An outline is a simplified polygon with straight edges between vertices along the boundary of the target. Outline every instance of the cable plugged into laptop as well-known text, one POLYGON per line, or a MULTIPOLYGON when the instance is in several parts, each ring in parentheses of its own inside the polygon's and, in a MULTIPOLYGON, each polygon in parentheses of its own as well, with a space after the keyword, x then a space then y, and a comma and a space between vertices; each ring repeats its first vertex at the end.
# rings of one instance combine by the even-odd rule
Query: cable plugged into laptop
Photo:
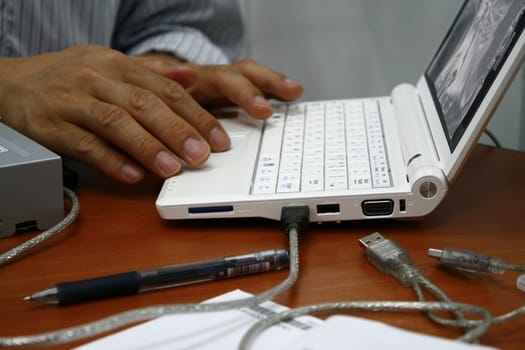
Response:
POLYGON ((298 235, 307 230, 310 220, 310 214, 309 207, 305 205, 301 206, 293 206, 283 207, 281 211, 281 223, 285 231, 289 237, 290 252, 289 271, 289 275, 290 287, 297 280, 299 271, 299 256, 298 235))
POLYGON ((308 227, 310 220, 310 211, 308 206, 304 205, 305 206, 291 206, 283 207, 281 211, 281 223, 286 233, 290 233, 291 230, 295 230, 299 233, 305 231, 308 227))

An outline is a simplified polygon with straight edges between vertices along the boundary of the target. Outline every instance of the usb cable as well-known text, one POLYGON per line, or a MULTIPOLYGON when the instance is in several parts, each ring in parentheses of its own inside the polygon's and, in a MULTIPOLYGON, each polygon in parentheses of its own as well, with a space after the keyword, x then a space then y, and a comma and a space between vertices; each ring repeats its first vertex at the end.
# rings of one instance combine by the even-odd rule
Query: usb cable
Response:
MULTIPOLYGON (((429 292, 440 301, 447 303, 453 303, 449 296, 429 280, 414 266, 405 249, 393 240, 387 239, 377 232, 359 239, 359 241, 365 248, 369 262, 384 273, 392 276, 405 285, 413 287, 420 301, 424 301, 423 289, 429 292)), ((440 250, 431 248, 428 252, 430 256, 440 259, 443 264, 464 270, 480 272, 491 272, 500 274, 507 270, 525 272, 525 266, 506 264, 500 259, 465 250, 450 248, 440 250)), ((479 325, 479 320, 466 320, 462 313, 454 312, 456 320, 447 319, 427 311, 428 318, 441 325, 448 326, 459 326, 466 329, 479 325)), ((496 324, 504 322, 525 314, 525 305, 508 313, 492 318, 491 323, 496 324)))
POLYGON ((61 344, 87 338, 130 324, 151 319, 168 314, 191 313, 200 312, 221 311, 255 306, 272 299, 293 285, 298 278, 299 260, 298 235, 309 225, 309 209, 306 205, 296 207, 285 207, 282 211, 282 223, 288 236, 290 248, 290 265, 288 277, 279 284, 268 290, 252 297, 237 300, 214 303, 173 304, 154 306, 131 310, 109 316, 105 318, 84 324, 50 332, 31 335, 9 336, 0 336, 0 347, 16 346, 61 344))
POLYGON ((79 201, 75 193, 68 188, 64 187, 64 196, 70 199, 71 203, 71 209, 64 219, 54 226, 32 238, 4 253, 0 254, 0 267, 9 263, 31 249, 60 233, 74 221, 78 215, 79 211, 79 201))
MULTIPOLYGON (((406 250, 394 240, 388 239, 376 232, 359 239, 359 243, 365 248, 366 252, 367 260, 380 271, 385 274, 390 275, 406 286, 412 287, 421 302, 425 301, 423 289, 430 293, 441 302, 452 303, 452 301, 447 294, 426 278, 414 264, 406 250)), ((468 322, 460 311, 453 311, 456 320, 447 319, 436 315, 430 311, 426 312, 427 316, 436 323, 446 326, 456 326, 468 328, 468 322)))
MULTIPOLYGON (((489 273, 502 274, 507 271, 525 272, 525 266, 521 265, 511 264, 506 263, 501 259, 468 250, 453 248, 435 249, 431 247, 428 251, 428 255, 437 259, 446 266, 454 268, 459 270, 478 273, 489 273)), ((508 321, 519 316, 525 315, 525 306, 502 315, 493 318, 493 323, 496 324, 508 321)), ((525 291, 525 275, 520 275, 516 282, 518 289, 525 291)))
POLYGON ((525 272, 525 266, 519 265, 507 264, 502 260, 494 257, 463 249, 451 248, 438 249, 430 248, 428 251, 428 255, 437 259, 444 265, 458 269, 473 272, 487 272, 499 274, 503 274, 507 270, 511 270, 521 272, 525 272))
POLYGON ((329 311, 346 310, 363 312, 386 311, 392 312, 409 311, 422 311, 438 324, 449 326, 463 327, 465 333, 457 340, 467 342, 474 342, 489 329, 492 324, 492 318, 489 312, 484 308, 474 305, 458 303, 453 302, 445 293, 423 276, 419 270, 412 261, 407 251, 395 241, 387 239, 377 232, 359 239, 359 243, 365 247, 368 261, 382 272, 393 277, 404 285, 414 289, 419 299, 417 302, 403 301, 344 301, 309 305, 288 310, 268 317, 259 321, 249 328, 241 340, 239 350, 247 350, 253 343, 255 338, 268 328, 282 321, 312 313, 329 311), (444 319, 434 314, 435 311, 447 311, 453 313, 457 320, 444 319), (424 301, 423 288, 429 292, 439 300, 438 302, 424 301), (479 319, 474 322, 465 319, 462 312, 466 312, 479 315, 479 319))

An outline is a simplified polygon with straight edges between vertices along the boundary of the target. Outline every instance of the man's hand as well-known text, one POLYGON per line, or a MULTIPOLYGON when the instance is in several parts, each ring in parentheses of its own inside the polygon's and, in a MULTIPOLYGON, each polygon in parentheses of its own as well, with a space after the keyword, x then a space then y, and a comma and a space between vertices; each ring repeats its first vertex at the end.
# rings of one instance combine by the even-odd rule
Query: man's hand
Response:
POLYGON ((0 58, 0 114, 2 121, 55 152, 78 159, 95 167, 117 180, 130 183, 138 182, 144 175, 144 168, 162 177, 175 176, 182 168, 182 161, 192 165, 200 165, 206 161, 211 151, 224 151, 230 147, 230 139, 218 121, 202 107, 214 107, 234 104, 243 108, 255 118, 268 118, 273 111, 266 98, 293 100, 301 96, 303 90, 301 86, 269 68, 250 60, 245 60, 229 65, 205 66, 180 62, 168 54, 154 53, 132 58, 113 50, 96 46, 77 46, 63 51, 24 58, 0 58))
MULTIPOLYGON (((0 58, 0 114, 2 121, 43 145, 59 153, 84 161, 120 181, 131 183, 139 181, 144 175, 144 168, 162 177, 173 176, 182 169, 182 160, 192 165, 200 165, 206 161, 210 151, 222 151, 230 148, 230 139, 216 119, 198 104, 179 82, 156 73, 136 60, 114 50, 95 46, 78 46, 58 52, 23 58, 0 58)), ((184 81, 185 73, 178 69, 182 84, 198 82, 199 75, 184 81)))
POLYGON ((272 109, 266 98, 275 98, 281 100, 290 101, 299 98, 303 92, 302 86, 271 69, 252 60, 244 60, 228 65, 201 66, 193 63, 183 63, 168 54, 160 53, 149 53, 135 58, 154 71, 178 82, 185 86, 194 99, 206 107, 216 107, 230 105, 236 105, 242 108, 255 118, 266 118, 272 115, 272 109))

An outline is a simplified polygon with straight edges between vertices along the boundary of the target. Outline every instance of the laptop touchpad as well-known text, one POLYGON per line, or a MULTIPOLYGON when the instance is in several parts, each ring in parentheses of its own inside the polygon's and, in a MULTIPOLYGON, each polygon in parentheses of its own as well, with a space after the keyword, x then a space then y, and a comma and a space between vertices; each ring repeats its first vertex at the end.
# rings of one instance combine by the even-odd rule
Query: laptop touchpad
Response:
POLYGON ((202 167, 188 167, 184 169, 182 173, 167 180, 166 193, 172 200, 184 202, 184 197, 191 197, 192 199, 225 195, 245 195, 249 194, 253 170, 257 151, 258 151, 258 136, 251 133, 239 132, 237 133, 230 133, 231 143, 231 147, 228 151, 215 153, 211 154, 207 162, 202 167))

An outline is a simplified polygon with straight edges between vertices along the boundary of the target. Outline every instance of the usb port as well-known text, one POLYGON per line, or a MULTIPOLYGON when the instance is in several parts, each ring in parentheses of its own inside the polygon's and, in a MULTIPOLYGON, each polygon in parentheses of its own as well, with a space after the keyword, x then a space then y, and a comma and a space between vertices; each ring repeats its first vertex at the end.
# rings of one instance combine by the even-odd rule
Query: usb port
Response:
POLYGON ((340 214, 340 205, 338 204, 321 204, 317 205, 317 214, 340 214))

